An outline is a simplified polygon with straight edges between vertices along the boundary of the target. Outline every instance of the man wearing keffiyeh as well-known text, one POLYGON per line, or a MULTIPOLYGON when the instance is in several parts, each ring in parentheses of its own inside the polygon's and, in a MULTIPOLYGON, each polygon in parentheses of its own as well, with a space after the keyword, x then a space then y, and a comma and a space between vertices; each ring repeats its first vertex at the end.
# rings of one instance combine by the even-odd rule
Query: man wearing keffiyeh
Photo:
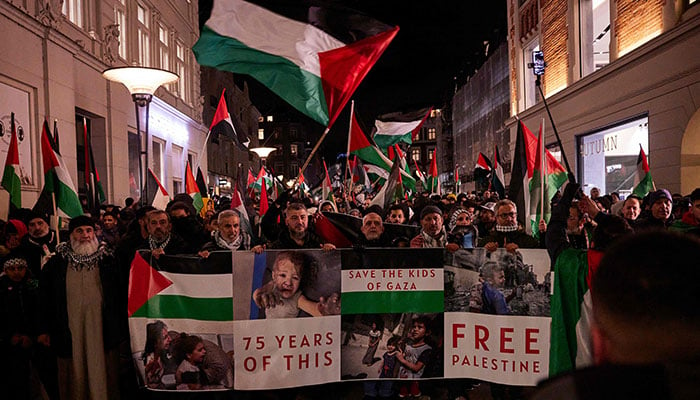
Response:
POLYGON ((225 250, 251 250, 252 241, 250 235, 240 229, 240 217, 237 211, 233 210, 225 210, 218 214, 218 230, 212 231, 212 239, 204 245, 198 254, 203 257, 208 257, 210 251, 225 250))
POLYGON ((126 300, 128 272, 120 269, 111 250, 97 240, 94 230, 95 224, 89 216, 78 216, 69 222, 70 241, 58 245, 55 254, 47 262, 43 269, 40 281, 41 307, 41 327, 38 342, 45 346, 53 348, 58 357, 59 389, 62 398, 82 399, 93 398, 119 398, 116 379, 119 363, 118 344, 127 338, 126 300))
POLYGON ((544 234, 541 234, 539 241, 525 232, 522 228, 518 226, 517 215, 517 209, 515 203, 507 199, 499 200, 495 207, 496 223, 494 229, 485 236, 479 240, 479 246, 485 248, 490 252, 494 251, 499 247, 503 247, 508 251, 513 253, 519 248, 545 248, 544 243, 544 234))

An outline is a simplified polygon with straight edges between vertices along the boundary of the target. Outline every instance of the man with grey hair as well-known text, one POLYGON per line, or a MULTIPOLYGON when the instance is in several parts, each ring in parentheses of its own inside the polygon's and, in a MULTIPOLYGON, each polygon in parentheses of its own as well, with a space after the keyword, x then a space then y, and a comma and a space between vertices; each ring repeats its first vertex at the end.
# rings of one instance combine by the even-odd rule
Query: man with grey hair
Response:
POLYGON ((95 224, 89 216, 80 216, 72 219, 69 224, 70 240, 58 245, 55 254, 48 261, 43 269, 40 281, 41 307, 41 329, 37 341, 44 346, 51 347, 58 356, 59 393, 61 398, 82 399, 86 398, 101 399, 119 398, 118 372, 119 362, 118 345, 128 337, 126 297, 128 284, 128 271, 120 268, 111 250, 96 239, 94 230, 95 224))
POLYGON ((251 236, 246 232, 241 229, 241 221, 239 213, 234 210, 225 210, 220 212, 217 219, 218 223, 218 230, 212 232, 212 239, 204 245, 198 254, 203 257, 208 257, 210 251, 225 250, 251 250, 252 240, 251 236))

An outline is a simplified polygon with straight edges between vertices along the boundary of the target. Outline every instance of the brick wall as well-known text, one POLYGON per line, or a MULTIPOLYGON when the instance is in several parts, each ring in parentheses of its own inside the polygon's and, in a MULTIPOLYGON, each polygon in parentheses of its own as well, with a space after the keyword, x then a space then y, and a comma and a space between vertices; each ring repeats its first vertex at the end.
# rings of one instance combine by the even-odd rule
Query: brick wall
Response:
POLYGON ((614 22, 615 39, 617 43, 618 54, 622 55, 634 49, 653 37, 661 33, 663 26, 663 7, 666 0, 617 0, 615 5, 617 16, 614 22))
POLYGON ((546 73, 543 78, 543 90, 545 94, 565 87, 568 83, 568 51, 567 47, 568 37, 567 14, 567 2, 559 0, 541 0, 542 17, 541 32, 541 48, 544 54, 547 65, 546 73))

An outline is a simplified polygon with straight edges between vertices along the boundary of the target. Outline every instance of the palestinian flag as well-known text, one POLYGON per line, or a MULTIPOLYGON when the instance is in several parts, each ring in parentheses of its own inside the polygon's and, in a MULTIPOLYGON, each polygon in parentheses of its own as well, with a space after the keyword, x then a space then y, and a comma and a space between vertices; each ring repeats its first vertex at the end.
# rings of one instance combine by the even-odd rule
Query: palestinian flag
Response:
POLYGON ((50 135, 47 121, 45 119, 41 139, 41 146, 44 175, 44 186, 35 206, 34 211, 40 212, 53 215, 52 196, 55 197, 55 204, 59 216, 66 216, 71 218, 83 215, 83 210, 76 190, 66 166, 65 165, 60 154, 54 149, 50 135))
POLYGON ((494 159, 493 172, 491 178, 491 190, 497 192, 499 196, 499 200, 505 198, 505 185, 503 168, 502 161, 500 154, 498 150, 498 146, 496 144, 494 152, 494 159))
POLYGON ((186 192, 193 200, 193 206, 198 214, 200 213, 204 205, 200 191, 190 165, 187 161, 186 167, 185 188, 186 192))
POLYGON ((14 113, 11 113, 11 136, 6 159, 5 167, 1 183, 2 187, 10 194, 10 204, 18 209, 21 208, 21 186, 19 162, 19 154, 16 129, 15 126, 14 113))
POLYGON ((210 199, 209 197, 209 193, 205 179, 202 170, 198 165, 196 179, 197 186, 202 197, 203 207, 199 214, 203 217, 207 210, 210 199))
POLYGON ((385 212, 398 197, 400 201, 403 197, 403 192, 400 180, 401 178, 400 169, 401 171, 399 160, 395 160, 388 178, 379 192, 375 195, 370 204, 373 205, 377 205, 382 208, 385 212))
MULTIPOLYGON (((327 127, 331 126, 360 83, 397 33, 398 27, 392 27, 347 9, 319 7, 280 7, 284 15, 251 3, 240 0, 216 0, 213 5, 210 15, 193 50, 200 65, 252 76, 304 114, 327 127), (296 16, 304 20, 292 19, 296 16)), ((199 13, 206 14, 207 10, 201 9, 199 13)))
POLYGON ((351 177, 353 185, 360 185, 366 189, 372 186, 367 172, 361 160, 356 156, 350 161, 351 171, 351 177))
POLYGON ((564 168, 544 146, 543 128, 540 132, 537 143, 537 149, 532 179, 530 181, 530 224, 533 236, 539 238, 539 222, 542 218, 548 223, 551 216, 551 200, 568 179, 567 173, 564 168))
POLYGON ((267 192, 265 180, 261 180, 261 186, 259 208, 259 214, 261 218, 265 213, 266 213, 269 208, 269 205, 267 192))
POLYGON ((165 210, 170 200, 169 194, 163 186, 153 172, 149 167, 147 175, 147 186, 151 188, 148 192, 148 196, 146 203, 160 210, 165 210))
POLYGON ((129 281, 128 313, 131 318, 139 317, 146 318, 182 318, 215 321, 231 321, 233 316, 231 252, 214 252, 204 261, 206 268, 202 265, 203 260, 198 257, 172 256, 164 255, 157 259, 149 257, 150 253, 138 251, 131 263, 129 281))
POLYGON ((490 175, 492 170, 492 163, 484 154, 480 152, 473 172, 475 181, 485 186, 488 181, 490 175))
POLYGON ((253 236, 252 225, 251 225, 249 216, 246 209, 241 190, 239 186, 239 182, 237 181, 234 188, 234 192, 232 194, 232 198, 231 202, 230 209, 237 211, 240 216, 240 220, 241 230, 247 232, 252 238, 253 236))
POLYGON ((373 138, 375 143, 381 149, 385 149, 395 144, 402 142, 410 145, 419 132, 422 125, 430 114, 432 107, 418 110, 406 112, 396 112, 380 116, 376 119, 375 124, 376 129, 373 138))
POLYGON ((88 201, 88 209, 97 212, 99 208, 99 205, 105 202, 106 198, 102 184, 96 166, 92 146, 91 136, 88 130, 88 121, 84 116, 82 119, 83 131, 83 137, 85 161, 85 175, 86 189, 88 201))
POLYGON ((530 208, 530 199, 529 182, 534 172, 535 155, 537 151, 537 139, 522 121, 518 121, 518 127, 516 137, 516 142, 511 172, 511 178, 509 186, 508 198, 515 202, 518 210, 518 222, 530 230, 529 220, 527 216, 530 208))
POLYGON ((592 316, 592 305, 590 287, 591 280, 602 258, 603 253, 593 250, 583 251, 575 249, 566 249, 558 256, 554 269, 553 295, 551 297, 551 326, 549 376, 553 376, 592 364, 592 348, 590 332, 592 316))
POLYGON ((425 176, 419 167, 415 159, 413 159, 416 170, 416 174, 418 177, 421 183, 424 190, 428 190, 428 185, 425 176))
POLYGON ((323 163, 325 175, 322 181, 322 200, 328 200, 332 202, 334 207, 337 209, 337 206, 335 202, 334 192, 325 161, 323 159, 323 163))
POLYGON ((435 248, 425 249, 404 249, 400 252, 394 252, 389 260, 386 255, 386 249, 376 249, 368 248, 361 252, 342 252, 342 314, 388 314, 409 312, 416 313, 438 313, 444 311, 444 278, 442 249, 435 248))
MULTIPOLYGON (((351 215, 342 213, 327 212, 323 213, 324 221, 323 226, 315 225, 315 233, 322 239, 324 243, 332 243, 338 247, 352 247, 352 243, 356 243, 361 233, 362 219, 351 215), (326 222, 332 225, 332 229, 326 226, 326 222)), ((420 227, 415 225, 399 224, 384 223, 384 232, 387 237, 392 238, 401 236, 409 238, 415 237, 420 232, 420 227)))
POLYGON ((427 181, 428 181, 429 190, 434 194, 436 193, 439 194, 440 192, 440 186, 438 178, 437 160, 436 155, 436 149, 434 149, 427 181))
POLYGON ((231 139, 241 151, 248 151, 250 140, 243 129, 236 130, 228 110, 224 94, 225 94, 225 88, 224 88, 221 95, 217 108, 210 127, 210 133, 217 135, 223 135, 231 139))
MULTIPOLYGON (((376 177, 380 177, 380 183, 387 178, 393 164, 394 163, 375 146, 370 143, 359 124, 354 113, 351 120, 350 138, 350 143, 349 147, 350 153, 355 155, 361 159, 369 169, 367 170, 368 174, 375 174, 376 177), (370 167, 370 165, 376 166, 376 168, 370 167)), ((409 190, 415 190, 415 180, 410 174, 405 171, 401 171, 404 187, 409 190)))
POLYGON ((639 196, 640 198, 644 198, 647 194, 656 189, 651 175, 647 157, 640 143, 640 151, 637 162, 637 167, 632 194, 639 196))

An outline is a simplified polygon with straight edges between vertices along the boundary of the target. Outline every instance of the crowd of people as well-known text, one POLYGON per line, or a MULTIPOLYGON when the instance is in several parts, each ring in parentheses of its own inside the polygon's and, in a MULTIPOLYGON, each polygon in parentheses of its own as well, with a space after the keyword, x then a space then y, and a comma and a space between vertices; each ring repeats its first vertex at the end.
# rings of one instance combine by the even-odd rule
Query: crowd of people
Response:
MULTIPOLYGON (((1 350, 13 361, 1 363, 1 386, 11 398, 92 399, 126 398, 137 391, 129 344, 126 307, 130 264, 136 250, 148 250, 156 258, 164 254, 191 254, 207 258, 212 251, 222 250, 263 252, 267 249, 321 249, 332 252, 338 246, 314 230, 315 223, 326 211, 347 214, 361 219, 355 247, 443 247, 448 253, 482 246, 489 252, 501 247, 512 253, 519 248, 547 248, 554 265, 582 260, 598 263, 613 246, 634 234, 643 236, 642 232, 676 231, 685 235, 686 247, 698 246, 689 237, 700 237, 700 187, 685 197, 660 188, 643 198, 631 195, 623 200, 615 193, 602 196, 596 188, 587 197, 576 184, 571 182, 552 202, 552 216, 550 222, 540 221, 537 239, 525 231, 515 203, 489 191, 442 195, 417 194, 415 199, 398 202, 385 209, 362 197, 316 204, 311 197, 289 191, 280 195, 262 217, 256 215, 256 205, 247 206, 251 230, 227 198, 210 199, 208 210, 198 214, 188 195, 177 195, 164 211, 129 199, 123 208, 115 205, 102 206, 101 210, 71 219, 65 230, 51 228, 49 216, 26 209, 16 210, 2 223, 0 249, 3 271, 0 281, 1 350), (409 236, 386 229, 389 224, 413 225, 417 234, 409 236), (594 257, 577 258, 573 252, 587 252, 594 257)), ((504 272, 488 265, 482 273, 487 310, 499 314, 508 314, 507 299, 497 294, 504 272)), ((319 310, 290 286, 288 313, 300 309, 319 310)), ((281 277, 296 273, 280 261, 272 284, 285 285, 281 277)), ((415 370, 416 361, 409 362, 402 353, 384 364, 394 363, 400 368, 415 370)), ((697 336, 688 335, 686 350, 699 357, 697 336)), ((598 356, 592 343, 588 353, 589 366, 594 364, 598 356)), ((194 339, 183 361, 203 343, 194 339)), ((265 308, 265 294, 254 295, 256 303, 265 308)), ((497 386, 493 398, 512 395, 497 386)), ((605 318, 613 318, 618 308, 607 310, 605 318)), ((413 387, 408 395, 421 396, 420 389, 413 387)), ((394 396, 390 386, 380 396, 394 396)), ((698 324, 695 310, 689 324, 698 324)), ((615 324, 605 319, 605 329, 615 324)), ((698 252, 691 263, 697 264, 698 252)), ((612 343, 619 338, 608 337, 612 343)), ((410 343, 414 348, 422 343, 410 343)))

